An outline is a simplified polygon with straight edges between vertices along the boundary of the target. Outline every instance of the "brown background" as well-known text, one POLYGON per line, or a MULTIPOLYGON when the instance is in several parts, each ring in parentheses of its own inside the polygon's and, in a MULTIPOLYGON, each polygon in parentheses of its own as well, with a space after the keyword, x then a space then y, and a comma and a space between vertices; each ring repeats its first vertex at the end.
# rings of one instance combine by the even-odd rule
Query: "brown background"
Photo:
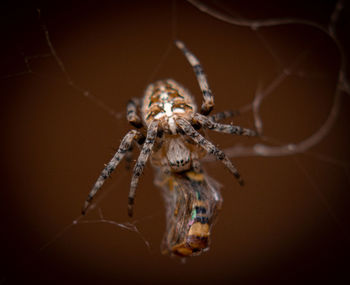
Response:
MULTIPOLYGON (((125 120, 125 104, 130 97, 141 96, 147 84, 155 80, 170 77, 188 87, 200 105, 201 95, 194 74, 184 57, 172 44, 174 37, 183 40, 202 62, 216 99, 215 110, 236 109, 252 102, 259 80, 265 85, 276 77, 282 68, 287 67, 304 51, 309 52, 296 72, 304 72, 305 76, 292 76, 278 86, 264 102, 261 111, 266 135, 282 142, 296 143, 314 133, 326 119, 332 103, 340 57, 331 39, 314 29, 299 25, 262 29, 259 35, 249 29, 226 24, 201 13, 186 1, 154 1, 76 2, 61 1, 56 4, 2 8, 1 81, 1 162, 2 184, 0 204, 1 228, 1 264, 0 284, 29 283, 50 284, 102 284, 114 282, 129 283, 185 283, 298 284, 320 281, 337 284, 349 281, 348 271, 350 247, 349 214, 350 197, 349 189, 349 96, 343 96, 339 117, 328 136, 307 154, 274 158, 254 157, 233 159, 246 181, 246 186, 242 190, 220 163, 205 163, 206 171, 223 185, 224 204, 218 223, 214 226, 210 251, 183 264, 179 260, 160 255, 159 247, 164 229, 164 208, 160 192, 153 184, 153 171, 149 164, 138 189, 134 219, 142 235, 151 244, 149 251, 140 235, 109 224, 80 223, 69 228, 61 235, 53 238, 79 216, 81 206, 95 180, 118 146, 123 135, 131 128, 125 120), (83 97, 83 93, 71 86, 51 56, 31 60, 32 73, 15 76, 9 76, 26 70, 23 57, 50 54, 40 23, 46 23, 53 44, 73 81, 84 90, 88 90, 112 109, 120 113, 120 119, 115 119, 95 102, 83 97), (40 252, 41 247, 51 241, 50 245, 40 252), (273 57, 264 42, 273 49, 273 57), (41 8, 41 18, 35 9, 41 8)), ((237 14, 251 18, 262 18, 294 16, 326 24, 334 5, 333 1, 272 1, 240 1, 230 4, 223 1, 217 5, 233 15, 237 14)), ((131 222, 126 215, 127 196, 131 174, 122 163, 102 190, 105 195, 98 205, 107 219, 119 222, 131 222)), ((211 134, 210 139, 224 149, 237 143, 251 145, 259 140, 211 134)), ((346 7, 338 25, 339 38, 344 42, 350 7, 346 7)), ((253 127, 253 115, 247 112, 233 122, 248 127, 253 127)), ((80 222, 96 220, 98 216, 96 209, 80 222)))

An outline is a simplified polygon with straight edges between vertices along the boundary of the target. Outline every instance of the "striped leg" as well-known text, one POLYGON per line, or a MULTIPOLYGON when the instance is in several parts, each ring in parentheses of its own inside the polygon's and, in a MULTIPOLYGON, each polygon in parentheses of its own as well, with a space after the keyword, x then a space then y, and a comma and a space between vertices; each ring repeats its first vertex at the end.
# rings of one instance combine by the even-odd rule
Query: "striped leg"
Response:
POLYGON ((140 105, 140 99, 138 98, 134 98, 130 100, 129 101, 127 105, 127 119, 129 123, 137 128, 141 128, 143 126, 142 121, 140 118, 137 114, 137 109, 140 105))
POLYGON ((95 184, 89 194, 85 202, 82 210, 82 214, 84 215, 91 202, 91 201, 96 194, 99 189, 101 188, 105 181, 111 174, 130 148, 132 144, 133 140, 139 140, 142 136, 142 134, 135 130, 132 130, 127 133, 124 137, 117 151, 113 157, 110 161, 105 167, 102 171, 95 184))
POLYGON ((128 213, 130 217, 133 215, 133 207, 136 190, 138 184, 139 178, 143 171, 145 165, 151 153, 154 144, 156 139, 158 126, 158 121, 154 120, 149 126, 146 139, 143 145, 142 149, 135 166, 133 172, 129 194, 128 201, 128 213))
POLYGON ((204 101, 201 107, 201 114, 206 115, 208 115, 212 110, 214 106, 214 99, 211 91, 209 87, 207 79, 202 67, 199 61, 195 56, 194 54, 189 51, 186 47, 183 42, 176 40, 178 41, 175 41, 176 46, 182 51, 193 68, 193 69, 195 73, 201 90, 203 94, 204 101))
POLYGON ((213 115, 207 117, 210 119, 210 120, 217 123, 225 119, 230 118, 236 116, 240 114, 239 111, 235 111, 229 110, 230 111, 225 111, 217 113, 213 115))
POLYGON ((253 130, 249 129, 243 128, 239 126, 224 124, 217 123, 212 121, 208 118, 204 116, 197 113, 193 116, 194 123, 198 125, 198 123, 204 127, 217 132, 226 133, 237 135, 248 136, 257 136, 257 132, 253 130))
POLYGON ((177 118, 176 121, 179 126, 184 132, 184 133, 206 150, 209 153, 215 156, 216 156, 217 159, 222 161, 223 163, 235 177, 238 181, 240 185, 244 186, 244 181, 242 180, 238 171, 234 165, 232 163, 227 157, 224 152, 219 149, 195 130, 189 122, 184 119, 180 118, 177 118))

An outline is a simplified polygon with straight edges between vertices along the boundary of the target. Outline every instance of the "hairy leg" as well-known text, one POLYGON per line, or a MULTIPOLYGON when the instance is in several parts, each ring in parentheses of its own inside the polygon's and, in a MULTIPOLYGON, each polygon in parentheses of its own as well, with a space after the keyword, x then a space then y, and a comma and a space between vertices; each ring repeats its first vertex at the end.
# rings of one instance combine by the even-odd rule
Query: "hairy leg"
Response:
POLYGON ((235 177, 238 181, 240 185, 244 185, 244 182, 240 176, 239 172, 229 159, 227 157, 223 151, 222 151, 209 141, 202 136, 199 132, 197 132, 187 120, 180 118, 176 118, 176 122, 186 135, 202 147, 209 153, 213 155, 225 165, 228 169, 235 177))
POLYGON ((155 120, 148 126, 147 136, 142 148, 142 149, 135 166, 133 172, 129 194, 128 201, 128 215, 131 217, 133 214, 133 207, 136 190, 138 184, 139 178, 143 171, 145 165, 150 155, 157 136, 158 122, 159 121, 155 120))
POLYGON ((211 121, 210 119, 204 116, 197 113, 193 116, 193 120, 195 124, 199 124, 205 128, 218 132, 245 136, 257 136, 257 132, 256 131, 238 126, 226 124, 222 124, 211 121))
POLYGON ((192 66, 197 78, 200 88, 202 92, 204 101, 201 107, 201 113, 204 115, 208 115, 212 110, 214 106, 214 98, 208 84, 207 78, 199 61, 192 52, 187 49, 183 42, 176 40, 178 41, 175 41, 176 46, 183 52, 191 66, 192 66))
POLYGON ((139 141, 143 136, 139 131, 135 130, 130 130, 124 137, 117 151, 113 157, 110 161, 105 167, 98 178, 89 194, 85 202, 82 210, 82 214, 84 215, 91 202, 91 201, 96 194, 99 189, 101 188, 105 181, 111 174, 130 148, 134 140, 139 141))

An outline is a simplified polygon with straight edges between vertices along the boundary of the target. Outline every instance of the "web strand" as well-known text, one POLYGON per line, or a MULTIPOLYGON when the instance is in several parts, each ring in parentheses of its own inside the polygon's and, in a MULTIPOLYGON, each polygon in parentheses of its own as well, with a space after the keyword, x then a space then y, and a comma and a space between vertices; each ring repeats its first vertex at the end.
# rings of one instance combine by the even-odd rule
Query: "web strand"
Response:
MULTIPOLYGON (((340 14, 343 8, 343 0, 338 1, 331 15, 328 27, 325 27, 317 23, 301 19, 293 18, 279 19, 251 20, 226 15, 205 5, 201 1, 193 0, 187 0, 201 11, 211 16, 224 22, 238 26, 248 27, 255 31, 262 28, 284 25, 294 25, 298 24, 313 27, 321 31, 331 38, 337 47, 341 57, 341 64, 337 79, 333 103, 328 117, 323 125, 312 135, 303 141, 297 144, 289 144, 282 146, 276 147, 263 144, 256 144, 252 147, 240 146, 235 146, 225 150, 229 157, 246 156, 281 156, 294 154, 304 152, 320 142, 330 131, 338 116, 341 96, 343 92, 350 94, 349 84, 345 73, 346 65, 346 58, 344 49, 337 38, 334 29, 340 14)), ((262 121, 259 112, 261 104, 264 98, 277 88, 292 72, 306 54, 304 52, 298 59, 294 61, 291 67, 283 70, 264 90, 260 91, 260 85, 257 91, 253 103, 241 108, 239 112, 243 113, 253 109, 253 113, 257 130, 261 132, 263 128, 262 121)))
POLYGON ((311 21, 295 18, 288 18, 256 20, 251 20, 243 18, 237 18, 230 16, 224 14, 216 10, 212 9, 200 1, 196 0, 186 0, 202 12, 207 14, 217 19, 230 24, 243 27, 248 27, 255 31, 261 28, 273 27, 277 26, 286 25, 303 25, 315 28, 315 29, 319 30, 330 37, 336 45, 340 54, 341 58, 341 67, 339 72, 338 83, 339 88, 345 92, 350 94, 349 82, 347 81, 346 70, 346 58, 344 49, 342 45, 336 36, 334 29, 341 12, 343 8, 343 0, 338 0, 334 10, 331 15, 331 19, 329 25, 325 27, 317 23, 311 21))

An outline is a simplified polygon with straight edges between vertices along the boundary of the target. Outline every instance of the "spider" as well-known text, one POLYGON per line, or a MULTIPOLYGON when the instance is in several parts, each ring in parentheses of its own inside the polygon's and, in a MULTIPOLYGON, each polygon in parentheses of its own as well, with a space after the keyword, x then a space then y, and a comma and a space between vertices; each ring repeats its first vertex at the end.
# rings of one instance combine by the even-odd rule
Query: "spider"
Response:
POLYGON ((146 163, 151 155, 151 163, 163 173, 179 173, 192 170, 198 174, 201 170, 199 159, 204 157, 207 153, 213 155, 224 164, 229 171, 234 175, 240 185, 244 183, 238 171, 222 150, 205 138, 201 129, 209 129, 217 132, 248 136, 257 136, 255 131, 238 126, 218 123, 221 120, 233 116, 234 112, 228 111, 209 116, 214 106, 214 98, 208 84, 206 76, 200 63, 193 53, 187 49, 183 42, 176 40, 175 44, 183 53, 194 70, 198 83, 203 95, 203 101, 199 114, 193 98, 189 91, 172 79, 161 80, 151 84, 146 89, 143 98, 132 98, 127 105, 127 120, 138 130, 131 130, 124 137, 117 151, 109 163, 105 166, 89 194, 82 209, 82 214, 85 214, 93 198, 119 163, 125 156, 129 157, 134 144, 138 144, 141 148, 141 152, 134 167, 128 199, 128 214, 131 218, 133 214, 133 208, 137 185, 146 163), (137 114, 140 110, 141 117, 137 114))

